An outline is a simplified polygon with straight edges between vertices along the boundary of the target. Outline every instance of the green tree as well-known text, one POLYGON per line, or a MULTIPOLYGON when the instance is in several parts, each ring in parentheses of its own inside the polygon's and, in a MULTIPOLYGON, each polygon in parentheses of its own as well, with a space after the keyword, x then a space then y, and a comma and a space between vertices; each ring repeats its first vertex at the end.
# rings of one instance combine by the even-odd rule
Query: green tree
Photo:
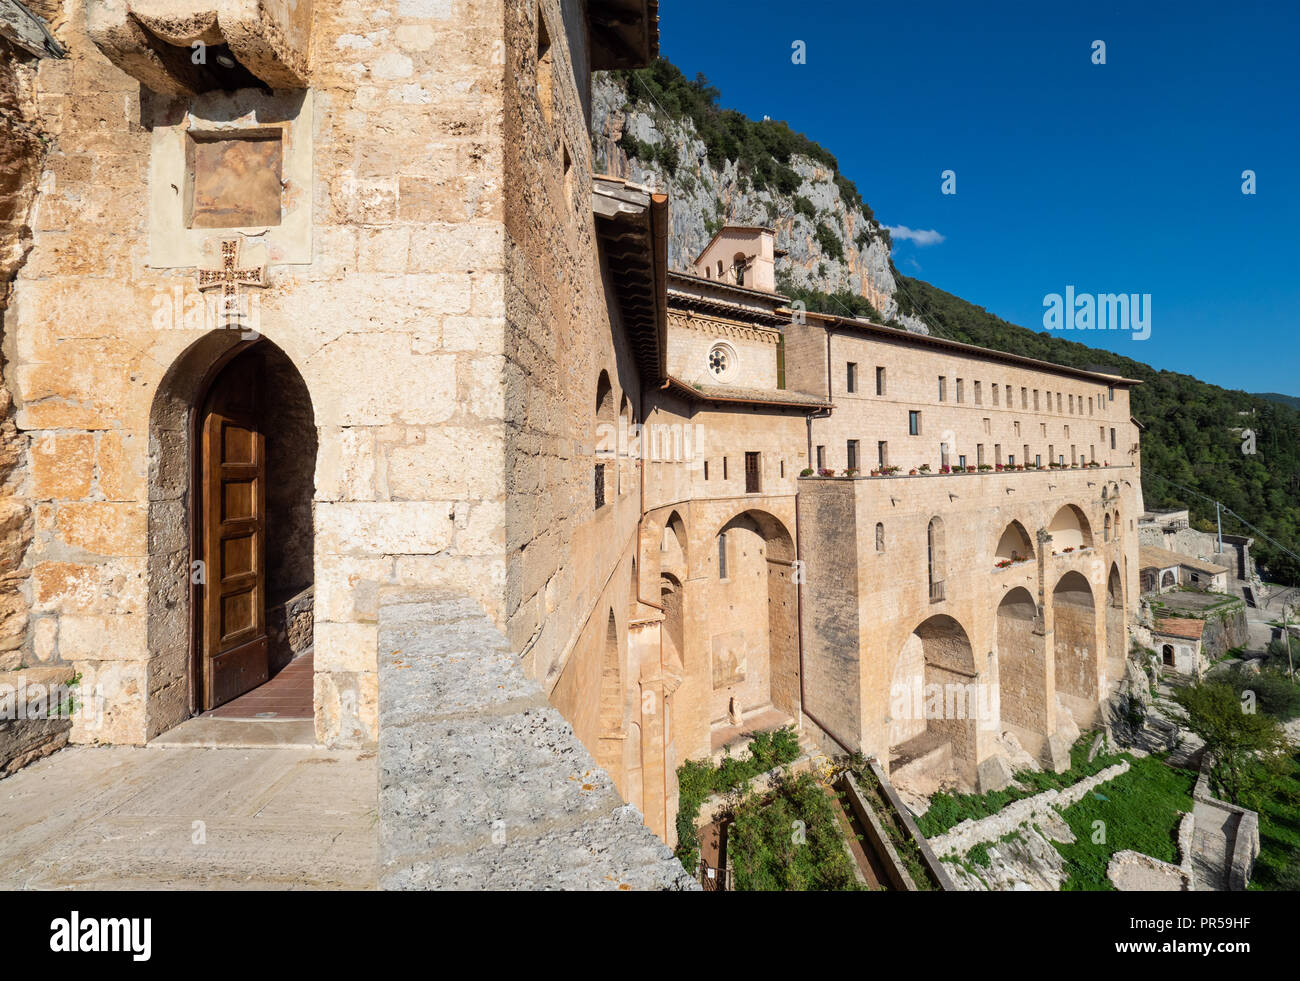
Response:
POLYGON ((1201 682, 1175 692, 1175 700, 1188 712, 1188 727, 1204 740, 1206 750, 1212 757, 1212 776, 1232 803, 1240 805, 1268 783, 1270 777, 1281 773, 1286 764, 1287 741, 1283 728, 1274 717, 1254 711, 1232 686, 1219 682, 1201 682))

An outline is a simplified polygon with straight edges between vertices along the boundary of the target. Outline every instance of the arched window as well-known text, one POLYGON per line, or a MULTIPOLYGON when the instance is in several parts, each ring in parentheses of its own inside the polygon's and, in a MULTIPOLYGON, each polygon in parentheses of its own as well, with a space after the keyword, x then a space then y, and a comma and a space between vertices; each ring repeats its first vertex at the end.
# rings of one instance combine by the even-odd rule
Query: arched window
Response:
POLYGON ((928 529, 928 556, 929 590, 931 603, 945 599, 946 559, 944 537, 944 528, 942 520, 936 516, 930 521, 928 529))
POLYGON ((877 553, 885 551, 885 536, 883 523, 877 523, 875 530, 875 545, 877 553))
POLYGON ((719 579, 728 579, 728 569, 727 534, 725 531, 718 534, 718 557, 719 579))

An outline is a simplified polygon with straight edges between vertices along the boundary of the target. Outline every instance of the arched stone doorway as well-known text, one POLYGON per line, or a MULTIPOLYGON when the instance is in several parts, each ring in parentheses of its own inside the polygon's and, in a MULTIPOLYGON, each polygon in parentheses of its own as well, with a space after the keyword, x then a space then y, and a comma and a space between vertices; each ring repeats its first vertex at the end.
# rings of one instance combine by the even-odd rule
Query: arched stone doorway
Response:
POLYGON ((1055 688, 1058 700, 1068 708, 1080 726, 1090 721, 1096 712, 1098 696, 1097 684, 1098 676, 1097 614, 1093 595, 1087 579, 1077 571, 1070 571, 1061 577, 1052 593, 1053 617, 1053 649, 1055 688))
POLYGON ((978 682, 972 647, 966 630, 954 618, 942 614, 926 620, 909 635, 897 660, 890 691, 890 773, 917 792, 930 793, 942 786, 954 785, 964 789, 974 789, 976 778, 976 744, 978 720, 992 712, 988 697, 978 682))
MULTIPOLYGON (((314 592, 314 483, 318 438, 311 398, 303 378, 285 353, 265 337, 245 342, 236 331, 215 331, 198 340, 178 358, 161 381, 150 414, 148 539, 150 595, 148 613, 148 737, 165 732, 196 713, 220 707, 271 678, 312 648, 314 592)), ((302 694, 302 718, 311 716, 310 698, 302 694)), ((254 716, 300 717, 283 709, 254 716)))
POLYGON ((1009 591, 1000 603, 997 613, 997 647, 1000 710, 1003 728, 1012 730, 1026 751, 1040 757, 1046 748, 1049 735, 1050 700, 1055 695, 1050 689, 1045 641, 1036 601, 1027 589, 1019 587, 1009 591))

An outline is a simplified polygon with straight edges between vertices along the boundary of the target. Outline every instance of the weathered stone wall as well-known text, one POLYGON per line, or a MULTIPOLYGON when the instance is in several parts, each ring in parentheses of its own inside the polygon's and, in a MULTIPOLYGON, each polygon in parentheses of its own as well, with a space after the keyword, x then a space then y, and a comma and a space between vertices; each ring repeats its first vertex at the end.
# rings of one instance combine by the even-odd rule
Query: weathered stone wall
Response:
POLYGON ((515 652, 474 599, 458 592, 386 590, 379 604, 380 668, 379 818, 381 886, 388 889, 478 889, 691 890, 699 887, 665 846, 643 824, 638 810, 628 805, 536 683, 524 676, 515 652))
MULTIPOLYGON (((1103 610, 1112 569, 1124 580, 1126 567, 1136 567, 1134 534, 1068 554, 1050 554, 1038 543, 1034 560, 997 569, 995 549, 1009 523, 1016 520, 1035 537, 1064 506, 1077 505, 1095 528, 1114 500, 1101 501, 1102 484, 1121 486, 1120 507, 1126 511, 1134 505, 1126 467, 1091 471, 846 479, 800 480, 801 557, 808 563, 804 600, 805 697, 809 711, 829 724, 836 709, 854 704, 844 694, 847 675, 861 704, 859 722, 840 733, 885 761, 896 739, 919 733, 907 727, 916 720, 896 719, 890 691, 895 682, 916 676, 916 667, 904 667, 920 628, 928 624, 946 637, 955 622, 974 659, 974 678, 939 679, 975 684, 991 707, 1032 690, 1034 699, 974 727, 976 763, 993 753, 1004 722, 1025 718, 1017 709, 1031 710, 1040 723, 1033 730, 1049 737, 1057 728, 1057 696, 1063 693, 1063 679, 1052 680, 1051 666, 1062 659, 1057 650, 1091 649, 1088 717, 1119 678, 1109 678, 1102 657, 1107 626, 1103 610), (1042 622, 1040 638, 1030 628, 999 635, 998 608, 1009 592, 1026 589, 1042 622), (1090 592, 1094 614, 1062 621, 1050 598, 1064 578, 1090 592), (931 600, 928 560, 928 523, 938 515, 944 525, 944 598, 931 600), (1029 663, 1007 658, 1011 672, 1004 682, 1000 675, 1003 645, 1019 641, 1043 646, 1045 662, 1040 681, 1031 684, 1026 672, 1039 676, 1029 663), (851 598, 861 629, 845 629, 842 605, 851 598), (875 527, 883 524, 884 551, 876 551, 875 527)), ((1077 688, 1083 689, 1083 661, 1079 659, 1077 688)), ((1126 605, 1136 593, 1123 589, 1126 605)))
MULTIPOLYGON (((21 588, 27 576, 21 562, 33 534, 30 510, 20 491, 24 476, 23 463, 28 439, 15 428, 9 364, 14 349, 6 316, 12 280, 25 261, 32 243, 30 220, 46 149, 37 111, 35 90, 36 60, 0 38, 0 194, 0 370, 4 371, 0 383, 0 671, 16 667, 25 659, 22 649, 27 634, 28 616, 21 588)), ((52 3, 31 6, 37 13, 48 16, 52 3)))
MULTIPOLYGON (((315 18, 310 263, 272 262, 260 309, 260 333, 284 352, 306 384, 320 444, 313 467, 317 737, 335 746, 373 741, 377 731, 377 595, 380 585, 460 583, 505 624, 504 131, 503 3, 474 0, 424 4, 382 0, 365 6, 318 5, 315 18)), ((149 265, 151 129, 174 122, 186 104, 154 95, 109 63, 86 37, 83 4, 68 4, 67 61, 42 61, 36 83, 41 126, 54 138, 34 225, 34 249, 17 279, 4 333, 19 430, 29 435, 35 540, 27 556, 34 619, 24 641, 35 654, 73 665, 105 700, 104 723, 96 731, 74 730, 74 740, 139 743, 177 723, 186 715, 186 629, 188 601, 186 413, 206 368, 235 343, 234 331, 210 333, 158 318, 160 298, 195 295, 194 267, 149 265)), ((244 91, 232 100, 207 95, 195 101, 209 112, 285 111, 303 100, 244 91)))
POLYGON ((676 315, 670 318, 669 335, 669 374, 689 384, 718 385, 756 389, 775 389, 778 381, 777 348, 781 336, 778 331, 728 325, 722 321, 691 315, 676 315), (709 354, 717 344, 725 344, 734 354, 725 377, 718 378, 710 371, 709 354))

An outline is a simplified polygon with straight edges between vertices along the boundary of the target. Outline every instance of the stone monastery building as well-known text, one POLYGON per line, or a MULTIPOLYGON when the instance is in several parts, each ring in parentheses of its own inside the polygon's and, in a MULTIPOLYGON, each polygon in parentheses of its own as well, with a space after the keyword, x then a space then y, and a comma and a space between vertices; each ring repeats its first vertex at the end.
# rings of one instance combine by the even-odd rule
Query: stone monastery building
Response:
POLYGON ((51 11, 67 56, 34 61, 29 80, 50 145, 3 319, 3 356, 16 451, 6 499, 5 640, 0 666, 69 664, 103 700, 100 724, 73 728, 73 742, 144 744, 260 685, 297 657, 312 656, 315 740, 329 747, 371 746, 385 737, 383 597, 437 588, 471 599, 653 832, 673 842, 679 764, 719 752, 748 732, 792 722, 827 750, 873 753, 904 785, 994 787, 1017 748, 1056 766, 1122 675, 1138 588, 1139 448, 1127 381, 793 307, 774 289, 779 253, 770 228, 726 227, 688 268, 668 269, 666 196, 592 171, 590 73, 649 64, 659 50, 656 0, 261 0, 68 0, 51 11))

